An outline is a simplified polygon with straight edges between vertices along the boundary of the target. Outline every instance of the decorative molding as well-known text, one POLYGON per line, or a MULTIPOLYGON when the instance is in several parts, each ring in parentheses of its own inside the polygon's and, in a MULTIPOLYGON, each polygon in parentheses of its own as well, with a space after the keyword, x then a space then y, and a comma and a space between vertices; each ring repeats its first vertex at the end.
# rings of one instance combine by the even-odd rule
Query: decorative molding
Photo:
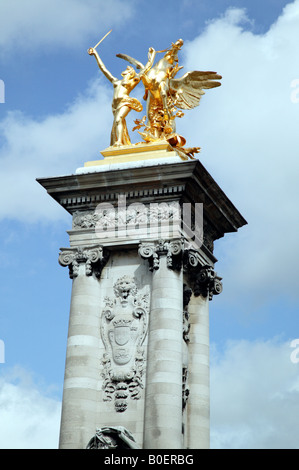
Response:
MULTIPOLYGON (((152 272, 159 269, 160 261, 160 256, 163 255, 167 257, 167 268, 179 271, 183 265, 184 272, 188 275, 193 292, 195 296, 201 295, 212 300, 213 295, 219 295, 222 291, 222 278, 218 276, 212 266, 203 263, 203 262, 198 250, 188 248, 188 244, 182 239, 178 239, 169 241, 161 240, 154 242, 141 242, 137 251, 141 257, 149 262, 149 268, 152 272)), ((188 291, 186 289, 185 296, 188 291)))
POLYGON ((136 400, 140 398, 143 386, 143 377, 145 365, 145 350, 143 344, 147 333, 149 309, 149 294, 139 294, 135 279, 129 276, 122 276, 114 285, 114 298, 107 297, 104 299, 105 305, 102 311, 101 322, 101 335, 105 348, 105 352, 102 359, 103 372, 102 376, 104 380, 103 385, 104 397, 104 401, 112 401, 114 397, 115 410, 118 412, 124 412, 127 408, 129 398, 136 400))
POLYGON ((83 264, 85 265, 85 274, 90 277, 93 273, 96 277, 100 277, 102 270, 106 263, 109 257, 109 252, 99 245, 93 245, 95 246, 85 247, 61 248, 58 260, 60 265, 64 267, 69 266, 69 274, 71 279, 77 277, 79 273, 79 266, 83 264))
POLYGON ((146 259, 149 263, 149 267, 150 271, 154 271, 158 269, 159 269, 159 256, 157 252, 156 251, 156 244, 153 242, 142 242, 139 246, 138 252, 142 259, 146 259))
POLYGON ((197 296, 201 295, 206 298, 207 297, 212 301, 213 295, 217 295, 221 293, 223 289, 222 282, 221 283, 222 278, 217 274, 212 266, 203 263, 201 259, 198 251, 192 249, 188 249, 184 251, 183 262, 184 268, 184 272, 188 275, 191 287, 194 295, 197 296))
MULTIPOLYGON (((82 229, 100 227, 105 229, 111 227, 124 226, 129 225, 133 226, 142 225, 153 225, 164 221, 168 222, 179 221, 181 216, 181 210, 178 202, 158 203, 143 204, 141 203, 132 203, 127 206, 121 203, 120 206, 104 202, 98 205, 94 211, 76 211, 73 215, 73 229, 82 229)), ((123 198, 124 202, 126 199, 124 196, 123 198)))
POLYGON ((190 332, 190 327, 188 305, 190 301, 192 294, 192 290, 187 284, 183 284, 183 341, 184 339, 183 348, 183 357, 182 380, 182 411, 184 412, 190 392, 188 385, 188 358, 189 354, 188 347, 190 340, 189 334, 190 332))
POLYGON ((203 266, 203 263, 198 251, 197 250, 186 247, 184 251, 183 259, 183 263, 184 271, 187 273, 197 271, 203 266))
POLYGON ((192 295, 192 289, 185 284, 183 286, 183 304, 184 308, 187 308, 190 301, 190 299, 192 295))
POLYGON ((94 211, 86 211, 82 212, 76 211, 73 215, 73 229, 81 229, 94 228, 98 220, 98 216, 96 212, 94 211))
MULTIPOLYGON (((77 195, 73 193, 72 197, 60 197, 58 203, 71 210, 79 210, 88 204, 94 206, 102 202, 111 201, 117 201, 120 193, 116 191, 111 192, 107 194, 107 185, 104 192, 98 194, 98 186, 94 191, 96 193, 91 195, 86 193, 77 195)), ((164 187, 157 187, 153 188, 129 190, 122 193, 126 198, 131 200, 143 198, 155 198, 156 201, 158 197, 169 196, 180 196, 185 189, 185 185, 177 184, 179 185, 175 185, 164 187)), ((85 177, 88 175, 83 175, 81 176, 85 177)))
POLYGON ((182 408, 183 412, 186 407, 190 391, 188 384, 188 367, 183 367, 182 372, 182 408))
POLYGON ((214 242, 218 237, 217 231, 211 224, 206 221, 204 221, 203 234, 203 244, 212 254, 214 250, 214 242))
POLYGON ((222 282, 221 283, 222 278, 218 276, 214 269, 210 266, 206 265, 199 270, 194 277, 193 290, 195 296, 202 295, 203 297, 207 297, 212 301, 213 295, 217 295, 221 293, 223 289, 222 282))
POLYGON ((192 295, 192 289, 185 284, 183 286, 183 338, 186 344, 188 344, 190 340, 189 336, 190 328, 189 316, 188 307, 189 302, 192 295))
POLYGON ((180 239, 176 239, 170 241, 160 240, 156 242, 142 242, 139 246, 138 252, 141 258, 148 260, 150 272, 159 269, 159 260, 161 255, 166 255, 167 261, 167 268, 175 270, 180 270, 182 266, 182 261, 184 242, 180 239))

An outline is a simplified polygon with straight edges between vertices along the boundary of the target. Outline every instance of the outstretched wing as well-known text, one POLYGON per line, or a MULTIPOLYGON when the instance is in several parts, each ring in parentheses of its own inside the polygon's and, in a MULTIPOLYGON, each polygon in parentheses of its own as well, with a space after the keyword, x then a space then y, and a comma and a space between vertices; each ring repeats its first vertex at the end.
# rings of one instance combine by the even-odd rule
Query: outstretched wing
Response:
POLYGON ((144 69, 145 67, 142 63, 135 59, 125 54, 116 54, 116 56, 123 59, 127 61, 133 65, 138 69, 144 69))
POLYGON ((170 93, 177 108, 184 109, 191 109, 199 105, 201 96, 205 94, 204 89, 208 89, 220 86, 222 84, 218 81, 214 81, 223 78, 215 72, 207 71, 192 71, 185 74, 180 78, 172 79, 170 81, 170 93))

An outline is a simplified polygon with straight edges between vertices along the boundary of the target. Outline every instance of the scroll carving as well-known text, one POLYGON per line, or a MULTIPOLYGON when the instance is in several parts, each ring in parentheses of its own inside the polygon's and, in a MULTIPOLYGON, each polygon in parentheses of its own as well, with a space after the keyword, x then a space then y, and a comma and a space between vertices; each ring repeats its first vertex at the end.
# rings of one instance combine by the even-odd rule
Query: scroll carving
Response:
POLYGON ((79 266, 83 264, 85 265, 85 275, 90 276, 94 273, 96 277, 100 277, 102 270, 108 259, 109 253, 105 250, 99 245, 88 247, 62 248, 58 260, 60 265, 64 267, 69 266, 69 274, 71 279, 77 277, 79 273, 79 266))
POLYGON ((101 318, 101 335, 106 351, 102 359, 103 371, 103 388, 105 401, 112 401, 114 397, 115 411, 122 412, 126 410, 128 405, 128 399, 138 400, 141 395, 141 391, 143 387, 143 378, 145 363, 145 350, 143 344, 147 333, 149 308, 149 295, 139 293, 134 277, 124 276, 118 279, 114 286, 114 298, 105 297, 105 304, 101 318))
POLYGON ((143 259, 147 259, 149 263, 149 267, 150 271, 155 271, 153 270, 159 269, 159 259, 161 255, 166 255, 167 259, 167 264, 168 268, 175 270, 180 270, 182 265, 183 247, 183 241, 180 239, 168 241, 160 240, 157 242, 142 242, 139 246, 139 254, 143 259))
POLYGON ((194 285, 193 290, 195 296, 202 295, 203 297, 207 297, 212 301, 213 295, 217 295, 221 293, 223 289, 221 279, 214 270, 211 266, 203 266, 196 275, 194 281, 194 285))
POLYGON ((184 271, 189 277, 193 292, 195 296, 201 295, 212 300, 213 296, 222 293, 222 278, 218 276, 212 266, 203 264, 202 260, 198 251, 187 247, 183 239, 176 239, 169 241, 161 240, 154 242, 141 242, 139 246, 138 252, 141 257, 149 262, 149 268, 152 272, 159 269, 161 255, 166 255, 167 259, 167 268, 179 271, 183 265, 184 271))

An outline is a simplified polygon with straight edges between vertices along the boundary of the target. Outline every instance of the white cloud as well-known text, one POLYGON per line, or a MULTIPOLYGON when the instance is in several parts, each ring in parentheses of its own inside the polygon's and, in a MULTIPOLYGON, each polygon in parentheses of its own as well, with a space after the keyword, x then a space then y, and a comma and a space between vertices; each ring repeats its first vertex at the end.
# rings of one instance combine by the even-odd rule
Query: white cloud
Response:
POLYGON ((223 449, 298 449, 298 427, 299 399, 299 366, 291 361, 291 352, 290 343, 282 343, 277 338, 267 342, 259 341, 252 342, 246 341, 240 341, 228 342, 221 353, 212 347, 211 370, 211 447, 223 449))
POLYGON ((299 105, 292 98, 294 80, 299 78, 298 44, 299 40, 299 0, 285 6, 283 13, 264 35, 256 35, 244 28, 247 24, 244 10, 230 9, 227 14, 207 25, 206 29, 196 40, 184 44, 184 70, 215 70, 223 76, 221 88, 207 91, 198 108, 189 111, 178 125, 178 129, 187 139, 187 145, 198 145, 203 148, 199 158, 249 223, 236 235, 226 235, 225 239, 216 244, 216 257, 220 259, 218 271, 224 276, 225 293, 237 301, 248 294, 262 297, 287 291, 289 296, 298 295, 296 253, 299 224, 298 211, 299 187, 298 183, 299 165, 298 127, 299 123, 299 105), (282 268, 287 265, 288 274, 282 268))
POLYGON ((58 449, 61 409, 61 403, 54 399, 48 397, 38 389, 37 385, 33 383, 32 378, 29 373, 21 369, 16 368, 5 376, 0 377, 0 449, 58 449))
POLYGON ((112 89, 107 89, 102 80, 98 79, 89 87, 87 92, 76 100, 64 113, 47 117, 39 122, 18 112, 9 113, 5 119, 0 123, 0 132, 5 143, 0 150, 1 171, 0 178, 0 185, 5 203, 1 205, 0 216, 30 222, 42 219, 48 221, 63 217, 65 213, 56 202, 52 201, 45 191, 35 180, 39 177, 57 176, 70 173, 70 167, 74 172, 78 166, 83 166, 85 161, 101 159, 100 151, 109 145, 110 133, 112 122, 112 114, 110 102, 112 95, 112 89))
POLYGON ((2 0, 0 4, 0 16, 1 20, 0 37, 0 46, 3 52, 10 52, 14 50, 28 50, 42 53, 45 46, 71 48, 81 46, 87 38, 98 37, 105 33, 120 22, 128 20, 132 14, 133 2, 123 2, 119 0, 79 0, 42 0, 2 0))

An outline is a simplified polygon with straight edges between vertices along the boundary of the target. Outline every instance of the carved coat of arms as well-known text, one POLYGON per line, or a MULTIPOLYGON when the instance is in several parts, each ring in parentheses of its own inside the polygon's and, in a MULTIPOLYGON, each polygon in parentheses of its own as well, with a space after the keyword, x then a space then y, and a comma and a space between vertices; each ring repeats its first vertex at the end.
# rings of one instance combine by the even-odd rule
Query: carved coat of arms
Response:
POLYGON ((114 401, 116 411, 121 412, 126 411, 128 404, 128 399, 139 399, 141 391, 143 387, 143 376, 145 364, 145 352, 143 344, 147 333, 149 308, 149 294, 142 295, 138 291, 134 278, 128 276, 124 276, 118 279, 114 286, 114 299, 105 297, 105 306, 102 312, 101 321, 101 335, 106 351, 102 359, 103 369, 103 380, 104 400, 109 401, 114 401))

